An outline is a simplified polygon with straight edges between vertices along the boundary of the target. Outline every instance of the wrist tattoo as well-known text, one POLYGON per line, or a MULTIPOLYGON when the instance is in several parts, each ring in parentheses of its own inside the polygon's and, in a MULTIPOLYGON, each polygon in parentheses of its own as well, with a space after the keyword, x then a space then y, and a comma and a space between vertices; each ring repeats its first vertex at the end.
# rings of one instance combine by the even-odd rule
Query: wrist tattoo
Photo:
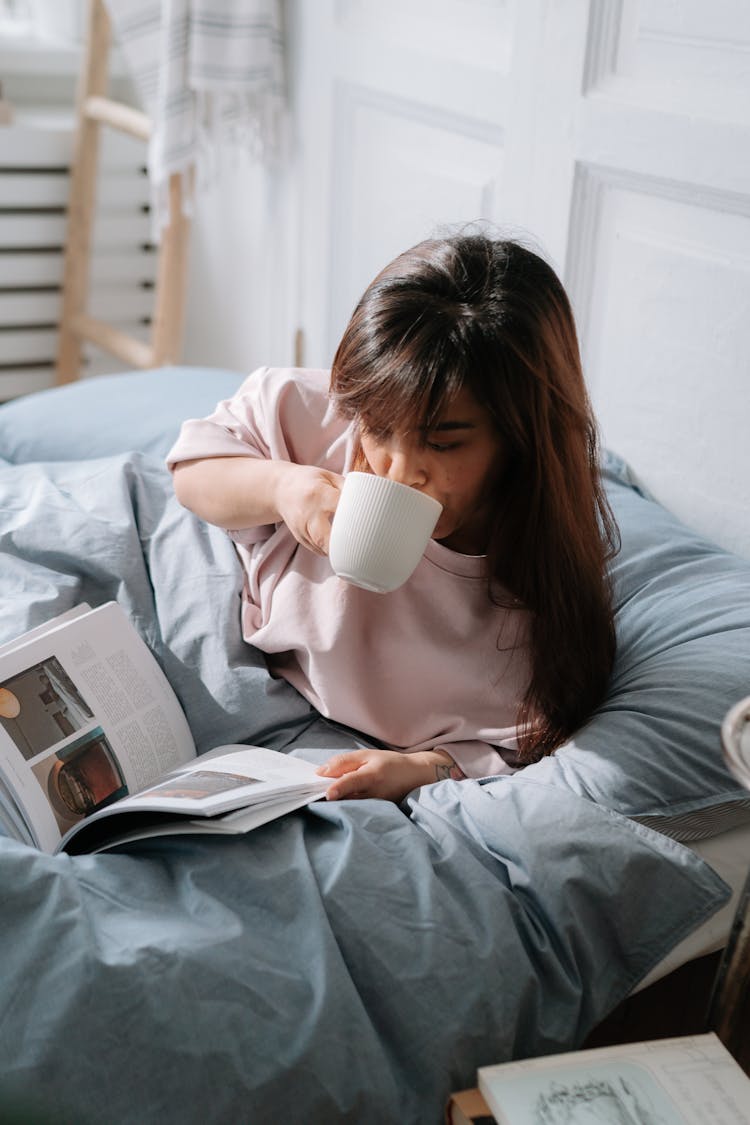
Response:
POLYGON ((435 763, 435 772, 436 780, 449 780, 447 779, 460 780, 465 779, 465 775, 458 765, 452 759, 448 759, 448 762, 435 763))

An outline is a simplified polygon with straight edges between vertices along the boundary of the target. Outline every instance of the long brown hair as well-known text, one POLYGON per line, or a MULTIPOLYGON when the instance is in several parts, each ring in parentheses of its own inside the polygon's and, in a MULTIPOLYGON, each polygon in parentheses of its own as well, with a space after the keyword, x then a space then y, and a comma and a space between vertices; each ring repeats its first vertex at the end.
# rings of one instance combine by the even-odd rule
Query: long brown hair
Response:
POLYGON ((574 319, 568 298, 553 269, 538 255, 515 242, 476 235, 459 235, 420 243, 385 268, 365 291, 340 342, 332 367, 331 392, 341 413, 373 428, 394 430, 400 418, 429 429, 459 389, 465 386, 493 418, 505 456, 503 473, 496 484, 488 551, 489 598, 498 605, 517 599, 530 614, 531 680, 518 712, 521 761, 532 761, 548 754, 574 733, 603 699, 614 659, 615 639, 607 560, 617 550, 617 530, 599 477, 597 432, 583 377, 574 319))

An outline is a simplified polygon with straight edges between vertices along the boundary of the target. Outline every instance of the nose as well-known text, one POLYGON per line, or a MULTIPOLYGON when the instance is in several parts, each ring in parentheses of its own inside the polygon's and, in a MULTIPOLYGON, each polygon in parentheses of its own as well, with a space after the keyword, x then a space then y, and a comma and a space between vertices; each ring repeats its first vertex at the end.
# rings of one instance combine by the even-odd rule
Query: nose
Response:
POLYGON ((427 482, 427 474, 420 448, 414 443, 393 439, 389 444, 386 456, 385 476, 394 481, 416 488, 423 488, 427 482))

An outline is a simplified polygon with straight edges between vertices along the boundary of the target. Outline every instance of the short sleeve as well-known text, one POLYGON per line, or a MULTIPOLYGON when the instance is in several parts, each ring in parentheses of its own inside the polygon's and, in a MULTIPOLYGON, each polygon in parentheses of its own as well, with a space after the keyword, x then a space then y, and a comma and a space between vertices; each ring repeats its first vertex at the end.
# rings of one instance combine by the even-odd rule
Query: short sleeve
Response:
MULTIPOLYGON (((165 459, 170 472, 181 462, 196 459, 240 456, 318 466, 340 473, 344 471, 347 457, 347 426, 335 412, 328 394, 330 375, 324 370, 262 367, 250 374, 231 398, 221 401, 210 415, 201 419, 189 419, 183 423, 178 437, 165 459)), ((267 537, 273 528, 265 527, 229 532, 234 541, 247 546, 267 537)))
POLYGON ((259 368, 244 381, 234 396, 219 403, 211 414, 201 419, 189 419, 183 423, 177 440, 167 455, 166 462, 170 470, 181 461, 206 457, 247 456, 315 464, 321 452, 320 443, 315 440, 330 413, 328 395, 328 372, 315 370, 259 368))

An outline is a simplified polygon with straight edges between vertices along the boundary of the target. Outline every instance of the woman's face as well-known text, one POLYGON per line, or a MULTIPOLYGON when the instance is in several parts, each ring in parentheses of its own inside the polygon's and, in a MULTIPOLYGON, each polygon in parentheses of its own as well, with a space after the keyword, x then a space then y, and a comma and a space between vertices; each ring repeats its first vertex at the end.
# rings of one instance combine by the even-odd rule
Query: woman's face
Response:
POLYGON ((480 554, 486 552, 493 488, 503 467, 504 460, 497 431, 489 414, 466 389, 462 387, 431 429, 384 432, 376 432, 362 428, 360 434, 362 452, 372 472, 410 486, 433 497, 443 505, 443 510, 432 537, 443 542, 448 548, 467 554, 480 554))

